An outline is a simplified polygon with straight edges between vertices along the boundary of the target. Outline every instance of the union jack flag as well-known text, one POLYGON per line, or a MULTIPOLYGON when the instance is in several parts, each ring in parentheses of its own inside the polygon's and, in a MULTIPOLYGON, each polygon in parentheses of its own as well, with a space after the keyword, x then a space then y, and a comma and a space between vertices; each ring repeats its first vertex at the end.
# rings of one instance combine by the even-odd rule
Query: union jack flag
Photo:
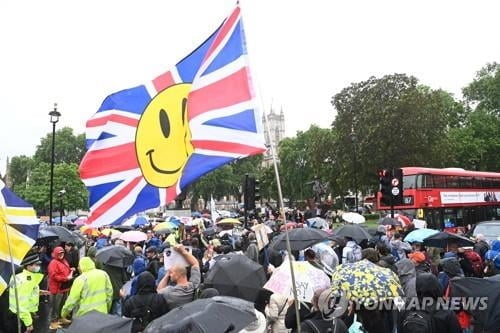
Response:
MULTIPOLYGON (((87 223, 97 226, 120 224, 126 218, 134 214, 169 203, 188 185, 203 175, 229 162, 265 151, 265 142, 260 122, 260 115, 252 88, 240 8, 237 6, 231 14, 211 36, 190 54, 165 73, 139 86, 112 94, 106 98, 97 112, 86 124, 87 152, 80 165, 80 176, 89 191, 90 216, 87 223), (160 93, 182 83, 191 83, 187 100, 183 101, 182 108, 186 111, 190 137, 186 150, 186 160, 174 184, 166 186, 158 186, 147 177, 142 169, 141 158, 149 158, 152 166, 161 175, 175 172, 162 170, 153 164, 153 148, 146 152, 147 157, 137 148, 138 127, 147 108, 160 93)), ((160 116, 154 128, 161 128, 164 135, 169 136, 168 117, 160 116)), ((149 142, 157 143, 148 137, 149 142)), ((154 152, 156 159, 159 152, 154 152)), ((162 159, 168 158, 163 154, 162 159)))

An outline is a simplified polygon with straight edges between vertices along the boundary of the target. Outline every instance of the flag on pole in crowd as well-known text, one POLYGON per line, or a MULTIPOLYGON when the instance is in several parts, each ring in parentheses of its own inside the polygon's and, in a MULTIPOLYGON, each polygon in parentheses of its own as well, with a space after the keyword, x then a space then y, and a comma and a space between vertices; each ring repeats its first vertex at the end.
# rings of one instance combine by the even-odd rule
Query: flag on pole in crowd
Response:
POLYGON ((115 93, 106 98, 97 112, 86 124, 87 152, 80 165, 80 176, 90 192, 90 211, 89 222, 94 226, 118 224, 133 214, 166 204, 175 199, 187 185, 203 175, 234 160, 265 152, 265 142, 260 122, 261 118, 254 95, 248 66, 246 45, 240 9, 238 5, 218 29, 203 43, 170 70, 154 79, 136 87, 115 93))
POLYGON ((0 180, 0 295, 4 292, 8 285, 12 271, 12 263, 19 266, 25 256, 35 243, 38 236, 39 223, 37 219, 33 207, 18 197, 6 187, 4 183, 0 180))

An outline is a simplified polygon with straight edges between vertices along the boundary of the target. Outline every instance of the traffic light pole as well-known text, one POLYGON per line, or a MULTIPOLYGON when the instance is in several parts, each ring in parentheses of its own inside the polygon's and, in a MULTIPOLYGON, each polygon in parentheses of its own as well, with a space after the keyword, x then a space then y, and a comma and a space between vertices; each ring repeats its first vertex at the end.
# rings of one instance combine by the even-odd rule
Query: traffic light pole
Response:
POLYGON ((246 229, 248 226, 248 219, 247 204, 248 200, 247 196, 248 190, 248 178, 249 178, 248 174, 245 174, 245 183, 244 181, 245 186, 244 193, 245 193, 244 204, 244 228, 246 229))
MULTIPOLYGON (((390 197, 390 204, 391 202, 390 208, 391 214, 391 218, 394 218, 394 197, 392 194, 390 197)), ((391 179, 393 174, 394 176, 394 169, 392 169, 391 174, 391 179)))

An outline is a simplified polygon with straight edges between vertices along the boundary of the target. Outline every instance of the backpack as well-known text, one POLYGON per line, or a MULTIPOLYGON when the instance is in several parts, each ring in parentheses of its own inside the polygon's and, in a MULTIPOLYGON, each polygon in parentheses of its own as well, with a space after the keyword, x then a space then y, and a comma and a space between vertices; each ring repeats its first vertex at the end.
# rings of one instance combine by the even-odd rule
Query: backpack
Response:
POLYGON ((463 254, 465 259, 469 262, 472 268, 474 276, 477 277, 483 277, 484 268, 482 259, 478 253, 472 250, 466 250, 463 254))
POLYGON ((392 256, 395 258, 395 262, 399 261, 401 259, 398 251, 396 248, 392 248, 391 251, 392 256))
POLYGON ((356 244, 352 247, 352 251, 348 252, 347 257, 347 259, 346 257, 348 263, 353 263, 361 260, 362 258, 362 248, 358 245, 356 244))
POLYGON ((431 313, 424 311, 416 310, 412 310, 407 313, 404 318, 402 324, 401 329, 401 333, 430 333, 434 332, 433 326, 433 322, 431 313))

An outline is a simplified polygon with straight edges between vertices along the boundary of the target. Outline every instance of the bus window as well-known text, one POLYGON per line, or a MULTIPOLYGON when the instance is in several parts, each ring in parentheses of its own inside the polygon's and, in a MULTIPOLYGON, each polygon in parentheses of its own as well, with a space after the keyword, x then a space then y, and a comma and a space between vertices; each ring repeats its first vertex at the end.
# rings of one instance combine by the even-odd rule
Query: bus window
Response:
POLYGON ((412 189, 416 188, 416 180, 417 176, 415 175, 410 175, 408 176, 404 176, 403 179, 403 189, 412 189))
POLYGON ((423 175, 418 175, 417 179, 418 187, 421 188, 431 188, 433 187, 432 176, 427 174, 421 174, 423 175))
POLYGON ((472 188, 472 178, 470 177, 459 177, 459 187, 462 188, 472 188))
POLYGON ((447 177, 446 178, 446 182, 447 188, 459 188, 459 178, 456 176, 449 176, 447 177))
POLYGON ((445 176, 438 175, 434 175, 433 177, 434 187, 437 188, 446 188, 446 180, 445 176))

